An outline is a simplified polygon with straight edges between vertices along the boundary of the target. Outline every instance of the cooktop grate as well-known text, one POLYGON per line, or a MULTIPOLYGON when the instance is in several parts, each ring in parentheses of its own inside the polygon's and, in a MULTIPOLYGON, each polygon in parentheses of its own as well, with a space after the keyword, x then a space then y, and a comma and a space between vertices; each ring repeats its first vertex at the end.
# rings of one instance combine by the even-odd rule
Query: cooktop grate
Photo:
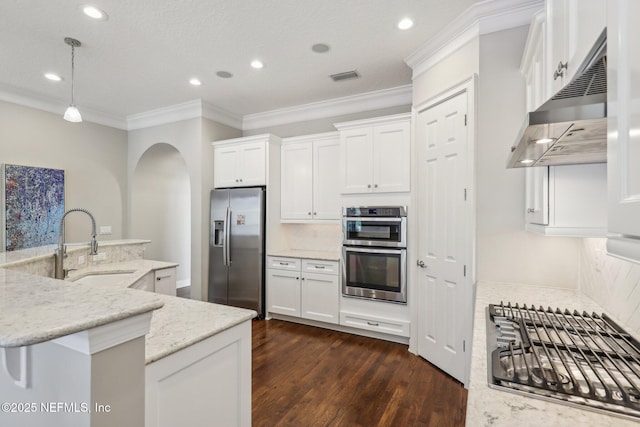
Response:
POLYGON ((508 304, 490 305, 488 310, 494 343, 490 358, 490 380, 494 385, 578 405, 582 407, 615 412, 619 414, 640 418, 640 344, 607 316, 591 313, 547 308, 507 303, 508 304))

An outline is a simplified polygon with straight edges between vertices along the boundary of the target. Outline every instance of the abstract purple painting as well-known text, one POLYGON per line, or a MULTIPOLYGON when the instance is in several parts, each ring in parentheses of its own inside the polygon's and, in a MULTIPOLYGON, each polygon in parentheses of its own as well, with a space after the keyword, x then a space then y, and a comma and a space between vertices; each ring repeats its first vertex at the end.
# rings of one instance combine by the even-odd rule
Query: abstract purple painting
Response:
POLYGON ((4 164, 5 234, 5 251, 11 251, 57 243, 60 230, 60 221, 64 213, 64 170, 4 164))

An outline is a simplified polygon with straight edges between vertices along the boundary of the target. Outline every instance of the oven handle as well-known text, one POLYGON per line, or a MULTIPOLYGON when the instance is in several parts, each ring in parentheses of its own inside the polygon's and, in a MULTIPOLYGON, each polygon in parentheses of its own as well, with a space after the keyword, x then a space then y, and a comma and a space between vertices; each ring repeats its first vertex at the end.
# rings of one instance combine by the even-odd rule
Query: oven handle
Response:
POLYGON ((388 254, 399 254, 406 253, 406 248, 391 249, 371 248, 364 248, 347 246, 343 246, 344 251, 347 252, 371 253, 388 254))
POLYGON ((402 222, 407 217, 344 217, 342 218, 346 221, 357 221, 364 222, 362 221, 381 222, 402 222))

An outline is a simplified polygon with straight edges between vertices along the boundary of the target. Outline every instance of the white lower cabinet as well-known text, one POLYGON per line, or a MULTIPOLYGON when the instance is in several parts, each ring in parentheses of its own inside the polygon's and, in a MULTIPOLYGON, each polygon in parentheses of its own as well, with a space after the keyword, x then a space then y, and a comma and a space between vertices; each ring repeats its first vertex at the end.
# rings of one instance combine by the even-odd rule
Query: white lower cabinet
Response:
POLYGON ((339 263, 335 261, 311 260, 268 256, 267 284, 268 312, 335 324, 339 324, 340 283, 339 276, 339 263))
POLYGON ((340 316, 340 324, 344 326, 354 327, 362 329, 394 335, 409 337, 410 333, 410 322, 402 320, 390 319, 370 315, 366 315, 359 313, 352 313, 343 311, 340 316))
POLYGON ((162 294, 176 296, 176 268, 165 268, 167 269, 155 270, 154 275, 154 292, 162 294))
POLYGON ((195 427, 214 426, 251 426, 251 321, 249 320, 151 363, 146 365, 145 374, 145 427, 191 426, 195 427))
POLYGON ((146 274, 129 287, 131 288, 168 295, 176 296, 176 268, 174 267, 152 271, 146 274))

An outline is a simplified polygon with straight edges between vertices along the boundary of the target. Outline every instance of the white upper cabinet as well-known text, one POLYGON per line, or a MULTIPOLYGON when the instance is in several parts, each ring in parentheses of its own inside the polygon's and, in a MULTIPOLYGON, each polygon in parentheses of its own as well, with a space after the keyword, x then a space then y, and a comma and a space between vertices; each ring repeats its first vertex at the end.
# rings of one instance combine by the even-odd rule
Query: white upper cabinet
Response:
POLYGON ((533 16, 524 51, 520 69, 525 78, 526 90, 526 103, 527 111, 534 111, 540 106, 549 98, 550 90, 549 86, 551 79, 547 78, 546 55, 546 15, 544 9, 533 16))
POLYGON ((270 139, 270 135, 259 135, 259 136, 214 142, 214 188, 257 186, 266 185, 267 169, 267 154, 268 144, 270 139))
POLYGON ((550 236, 605 237, 607 226, 607 212, 606 208, 607 190, 607 163, 541 167, 534 167, 526 169, 526 196, 527 204, 525 213, 526 227, 528 231, 550 236))
POLYGON ((608 62, 608 141, 608 228, 609 236, 607 247, 608 253, 640 263, 640 55, 640 27, 637 22, 637 18, 640 14, 640 3, 636 0, 609 0, 608 13, 608 44, 607 48, 608 62))
POLYGON ((594 44, 598 37, 607 26, 607 0, 547 0, 546 6, 547 52, 547 76, 550 80, 551 97, 570 81, 594 44))
POLYGON ((342 193, 403 192, 410 191, 410 162, 411 128, 410 113, 337 124, 335 126, 340 132, 340 173, 342 193))
POLYGON ((282 178, 281 183, 281 220, 287 222, 306 222, 335 221, 340 219, 340 199, 339 176, 337 172, 339 161, 339 139, 336 132, 288 138, 283 141, 281 155, 282 178))

